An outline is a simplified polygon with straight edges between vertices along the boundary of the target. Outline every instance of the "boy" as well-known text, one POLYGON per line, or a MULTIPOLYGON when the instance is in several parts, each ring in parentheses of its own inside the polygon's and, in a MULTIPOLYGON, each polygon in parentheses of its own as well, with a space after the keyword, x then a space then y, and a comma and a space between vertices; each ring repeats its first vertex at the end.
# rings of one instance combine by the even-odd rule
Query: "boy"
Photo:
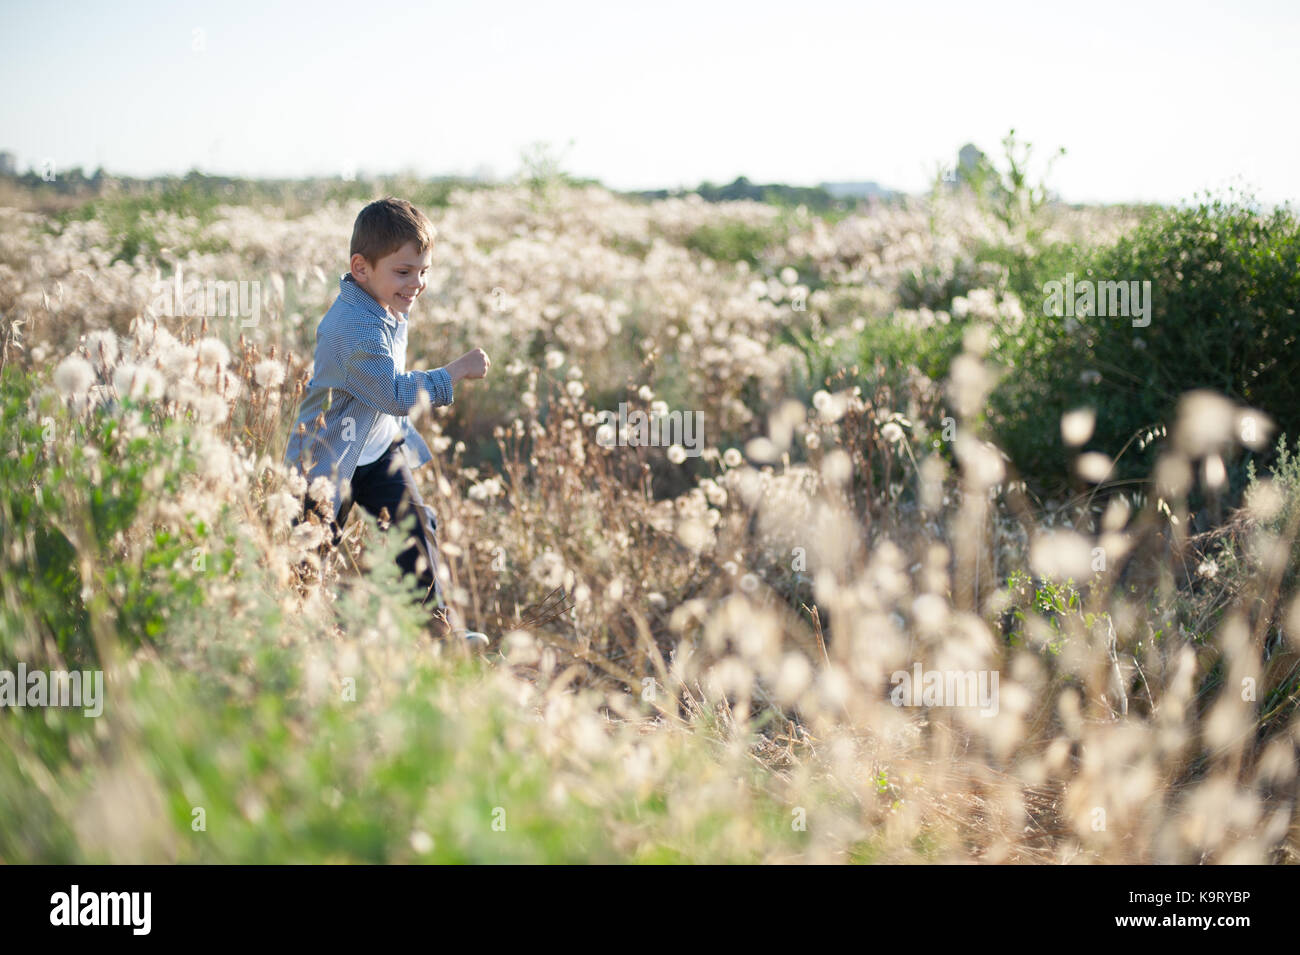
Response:
MULTIPOLYGON (((427 605, 432 605, 434 630, 446 637, 453 627, 437 576, 435 515, 423 502, 410 472, 433 458, 428 446, 408 420, 422 392, 434 407, 452 405, 454 385, 462 379, 484 378, 491 362, 480 347, 437 369, 405 371, 409 309, 425 287, 436 231, 428 219, 407 201, 389 197, 368 204, 356 218, 350 248, 350 272, 340 278, 340 294, 318 325, 313 372, 286 450, 285 462, 304 471, 308 482, 327 476, 335 486, 333 502, 314 501, 309 493, 305 507, 331 513, 336 543, 354 502, 376 516, 386 507, 392 521, 416 539, 396 560, 404 575, 416 575, 427 605)), ((468 635, 476 645, 487 642, 481 634, 468 635)))

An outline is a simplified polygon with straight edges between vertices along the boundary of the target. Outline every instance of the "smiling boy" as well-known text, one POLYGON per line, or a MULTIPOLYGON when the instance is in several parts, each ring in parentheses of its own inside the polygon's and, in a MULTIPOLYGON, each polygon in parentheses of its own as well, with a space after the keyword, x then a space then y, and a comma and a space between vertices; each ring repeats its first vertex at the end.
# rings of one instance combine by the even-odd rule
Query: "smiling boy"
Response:
POLYGON ((350 248, 350 272, 340 278, 340 294, 318 325, 314 368, 286 449, 285 462, 302 470, 310 482, 325 476, 334 484, 333 502, 317 502, 309 496, 304 506, 330 512, 336 540, 354 502, 377 517, 385 507, 394 523, 409 531, 415 541, 396 558, 404 574, 416 575, 426 605, 432 603, 434 628, 444 636, 452 629, 437 575, 435 515, 424 503, 410 472, 432 459, 432 452, 408 419, 423 393, 433 407, 453 404, 455 384, 466 378, 484 378, 491 362, 480 347, 435 370, 405 370, 410 308, 425 288, 436 231, 427 218, 405 200, 386 198, 367 205, 356 218, 350 248))

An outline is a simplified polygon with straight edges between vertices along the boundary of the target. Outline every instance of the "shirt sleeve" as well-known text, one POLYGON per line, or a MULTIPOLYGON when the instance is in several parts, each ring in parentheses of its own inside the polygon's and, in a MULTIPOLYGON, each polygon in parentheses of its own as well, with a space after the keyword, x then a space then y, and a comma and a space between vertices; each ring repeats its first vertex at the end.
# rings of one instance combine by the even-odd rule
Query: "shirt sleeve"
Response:
POLYGON ((431 371, 417 370, 398 373, 392 354, 381 340, 367 340, 353 343, 344 357, 345 390, 382 413, 397 416, 407 415, 419 402, 418 394, 422 391, 427 394, 432 406, 448 406, 455 402, 450 374, 442 368, 431 371))

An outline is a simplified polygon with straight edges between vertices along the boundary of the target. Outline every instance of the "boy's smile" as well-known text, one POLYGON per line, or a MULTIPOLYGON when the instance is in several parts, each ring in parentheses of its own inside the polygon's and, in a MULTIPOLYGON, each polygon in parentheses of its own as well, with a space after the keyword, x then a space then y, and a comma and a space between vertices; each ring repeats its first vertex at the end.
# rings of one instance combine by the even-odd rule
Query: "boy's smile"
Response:
POLYGON ((352 255, 351 271, 356 283, 395 316, 406 314, 427 285, 426 274, 431 264, 432 250, 420 253, 414 242, 408 242, 403 247, 371 264, 359 253, 352 255))

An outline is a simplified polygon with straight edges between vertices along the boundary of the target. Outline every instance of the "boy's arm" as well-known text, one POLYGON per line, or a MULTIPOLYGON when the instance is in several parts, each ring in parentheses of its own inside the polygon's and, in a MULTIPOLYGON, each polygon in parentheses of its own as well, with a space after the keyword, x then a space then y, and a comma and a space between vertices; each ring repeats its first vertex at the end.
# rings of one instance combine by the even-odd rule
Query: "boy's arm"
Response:
POLYGON ((419 370, 398 373, 392 355, 381 342, 358 342, 344 362, 345 372, 345 390, 383 413, 398 417, 407 415, 418 403, 419 391, 426 391, 433 406, 448 406, 454 403, 453 378, 445 368, 427 371, 419 370))

